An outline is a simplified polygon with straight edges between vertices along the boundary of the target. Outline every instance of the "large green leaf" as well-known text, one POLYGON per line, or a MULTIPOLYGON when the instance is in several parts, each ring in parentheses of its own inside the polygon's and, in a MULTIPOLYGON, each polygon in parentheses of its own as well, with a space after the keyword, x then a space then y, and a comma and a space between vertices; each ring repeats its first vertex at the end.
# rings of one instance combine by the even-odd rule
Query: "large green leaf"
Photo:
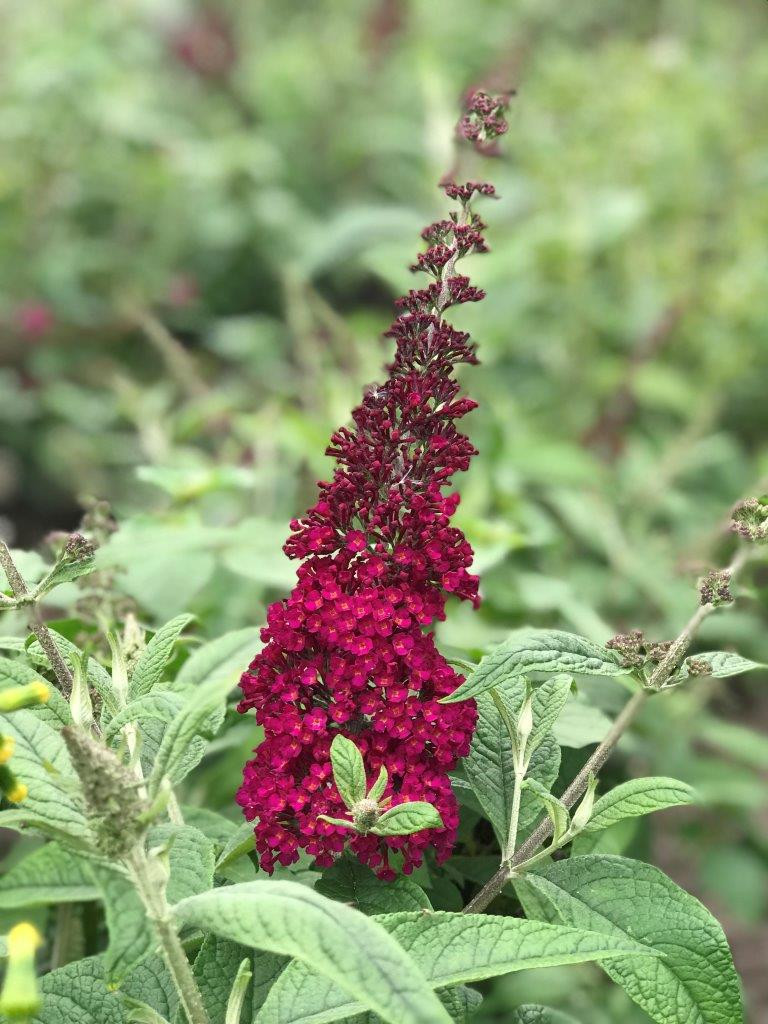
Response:
POLYGON ((450 1018, 413 961, 383 927, 353 909, 332 901, 298 883, 261 881, 220 888, 183 901, 174 908, 178 921, 209 931, 236 942, 309 963, 334 985, 338 985, 349 997, 360 1000, 358 1010, 370 1009, 392 1024, 446 1024, 450 1018))
POLYGON ((604 855, 588 855, 557 862, 540 871, 531 872, 516 884, 529 913, 550 918, 553 914, 565 923, 599 932, 609 937, 636 940, 663 955, 654 961, 638 957, 603 962, 604 970, 659 1024, 740 1024, 744 1018, 739 982, 722 928, 706 908, 653 866, 629 859, 604 855))
POLYGON ((592 815, 584 831, 593 832, 602 830, 625 818, 641 816, 654 811, 674 806, 695 803, 698 795, 689 785, 674 779, 665 777, 647 777, 628 781, 616 787, 597 800, 594 806, 592 815))
POLYGON ((87 864, 56 842, 51 842, 35 850, 15 865, 0 878, 0 911, 21 907, 95 900, 99 893, 93 883, 87 864))
POLYGON ((171 657, 175 643, 188 624, 193 620, 193 616, 184 614, 175 617, 157 630, 140 657, 131 675, 129 693, 130 698, 142 697, 150 693, 161 680, 166 666, 171 657))
POLYGON ((390 882, 385 882, 378 878, 371 869, 364 865, 353 855, 346 853, 324 872, 315 887, 317 891, 334 900, 351 905, 368 915, 397 911, 408 911, 431 908, 429 899, 422 889, 411 879, 401 876, 390 882))
POLYGON ((513 678, 536 672, 565 673, 612 676, 626 674, 629 670, 621 666, 619 656, 614 652, 582 637, 562 631, 526 629, 517 631, 493 651, 482 659, 476 668, 454 692, 442 700, 447 703, 475 697, 513 678))
POLYGON ((107 987, 104 977, 101 958, 90 958, 77 961, 51 972, 43 977, 40 984, 43 1001, 41 1010, 32 1018, 33 1024, 125 1024, 121 996, 107 987))
POLYGON ((81 846, 90 833, 79 791, 79 783, 72 767, 64 742, 59 733, 30 710, 21 710, 7 715, 0 715, 0 733, 14 738, 13 768, 16 774, 28 787, 28 795, 19 809, 30 821, 53 834, 70 836, 73 843, 81 846))
POLYGON ((143 722, 149 720, 159 721, 168 724, 178 715, 183 705, 183 700, 180 694, 160 690, 137 698, 130 701, 116 714, 110 720, 105 729, 105 735, 108 741, 112 741, 126 724, 133 722, 143 722))
MULTIPOLYGON (((636 955, 643 947, 629 938, 609 936, 581 929, 513 918, 440 912, 426 913, 386 914, 376 919, 412 958, 432 987, 439 988, 477 981, 515 971, 636 955)), ((344 1018, 362 1010, 360 997, 353 998, 331 979, 320 974, 314 965, 297 961, 289 965, 274 985, 257 1021, 261 1024, 322 1024, 344 1018)))

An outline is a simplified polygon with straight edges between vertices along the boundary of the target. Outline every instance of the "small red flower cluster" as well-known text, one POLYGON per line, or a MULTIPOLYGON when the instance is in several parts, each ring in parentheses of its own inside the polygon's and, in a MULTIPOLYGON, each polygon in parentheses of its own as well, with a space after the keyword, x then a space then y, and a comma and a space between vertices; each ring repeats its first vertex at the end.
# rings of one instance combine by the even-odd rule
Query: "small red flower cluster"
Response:
POLYGON ((478 603, 478 579, 468 571, 474 554, 460 530, 449 525, 459 500, 457 493, 443 494, 455 473, 467 469, 475 449, 453 422, 475 408, 475 402, 461 397, 453 372, 458 363, 477 363, 469 337, 442 318, 452 305, 482 299, 484 294, 455 272, 456 260, 470 252, 486 252, 482 223, 470 206, 474 194, 494 195, 492 185, 473 183, 445 186, 447 194, 460 201, 460 211, 424 230, 428 247, 415 266, 435 279, 426 289, 411 292, 398 302, 401 311, 387 334, 396 341, 396 353, 386 383, 369 389, 353 416, 353 426, 336 431, 327 450, 338 462, 332 481, 320 484, 320 498, 301 520, 292 522, 286 553, 302 561, 292 595, 270 606, 262 635, 265 645, 242 677, 240 711, 254 709, 265 738, 246 767, 238 799, 248 820, 256 819, 256 845, 264 870, 296 861, 302 848, 327 867, 348 841, 358 857, 385 878, 394 876, 388 855, 399 851, 405 873, 421 863, 426 848, 434 845, 438 861, 450 855, 458 823, 458 809, 447 774, 468 751, 477 715, 472 701, 443 705, 438 701, 463 682, 437 650, 429 626, 443 618, 448 594, 478 603), (383 799, 428 801, 440 812, 445 828, 386 838, 352 833, 319 818, 347 813, 331 774, 330 745, 338 731, 355 740, 373 782, 383 764, 390 775, 383 799))
POLYGON ((477 91, 470 94, 466 102, 466 111, 458 125, 458 133, 464 138, 476 144, 481 144, 493 140, 507 131, 508 127, 504 114, 509 97, 502 97, 492 96, 482 91, 477 91))

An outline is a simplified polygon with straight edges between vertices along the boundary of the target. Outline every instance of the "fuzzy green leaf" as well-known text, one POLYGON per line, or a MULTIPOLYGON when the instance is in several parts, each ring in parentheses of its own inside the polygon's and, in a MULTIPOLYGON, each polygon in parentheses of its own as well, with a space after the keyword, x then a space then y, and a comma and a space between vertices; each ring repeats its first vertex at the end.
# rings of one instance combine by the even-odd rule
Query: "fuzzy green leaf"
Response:
POLYGON ((56 842, 51 842, 35 850, 0 877, 0 910, 7 910, 16 908, 94 900, 98 898, 98 891, 94 885, 86 862, 71 853, 56 842))
MULTIPOLYGON (((412 958, 432 987, 437 988, 486 979, 518 970, 578 963, 637 954, 642 947, 625 937, 614 938, 581 929, 512 918, 439 912, 427 913, 384 914, 376 919, 412 958)), ((352 1001, 342 988, 316 970, 311 963, 296 962, 289 965, 275 984, 257 1020, 257 1024, 327 1024, 359 1012, 362 1008, 360 1001, 352 1001)))
POLYGON ((574 1018, 559 1011, 541 1005, 527 1004, 519 1007, 514 1011, 508 1024, 579 1024, 574 1018))
MULTIPOLYGON (((507 840, 511 815, 514 780, 514 754, 512 742, 490 694, 482 694, 477 700, 478 719, 469 754, 463 763, 470 783, 497 836, 499 844, 503 847, 507 840)), ((532 755, 527 775, 549 790, 558 776, 560 761, 560 749, 551 733, 544 737, 532 755)), ((531 792, 523 792, 519 822, 519 833, 528 827, 540 812, 540 805, 531 792)), ((501 690, 508 705, 516 712, 523 700, 524 685, 516 679, 501 690)))
POLYGON ((422 801, 413 801, 399 804, 385 811, 371 830, 375 835, 386 836, 409 835, 424 829, 443 828, 443 822, 439 812, 429 803, 422 801))
POLYGON ((621 666, 619 657, 616 653, 582 637, 562 631, 526 629, 518 631, 483 658, 475 669, 453 693, 443 699, 444 703, 456 702, 480 695, 510 679, 534 672, 561 673, 614 676, 626 674, 629 670, 621 666))
POLYGON ((44 1002, 41 1009, 32 1019, 32 1024, 125 1024, 121 995, 109 990, 105 982, 101 958, 88 958, 71 963, 44 976, 39 983, 44 1002))
POLYGON ((607 937, 636 941, 663 955, 661 960, 650 961, 642 956, 603 962, 602 967, 658 1024, 678 1024, 682 1020, 704 1024, 742 1024, 743 1012, 740 986, 723 930, 707 909, 653 866, 625 858, 602 855, 588 855, 554 863, 544 869, 530 873, 516 884, 528 911, 549 917, 553 914, 564 923, 600 932, 607 937), (529 903, 526 894, 533 892, 535 899, 529 903))
POLYGON ((591 817, 584 831, 595 832, 606 828, 625 818, 636 817, 673 806, 695 803, 698 799, 696 792, 689 785, 674 779, 663 777, 647 777, 628 781, 616 787, 598 799, 595 803, 591 817))
POLYGON ((525 788, 541 802, 553 824, 553 843, 558 844, 567 831, 570 823, 570 814, 566 806, 558 798, 553 795, 549 789, 531 777, 524 782, 525 788))
POLYGON ((167 776, 174 782, 180 781, 202 758, 207 742, 220 727, 223 720, 225 699, 234 682, 228 675, 216 677, 192 690, 181 709, 167 727, 159 747, 148 782, 150 793, 154 795, 158 790, 163 779, 167 776))
POLYGON ((262 881, 220 888, 183 901, 174 908, 177 919, 182 923, 198 927, 234 941, 312 964, 322 975, 352 997, 361 999, 360 1010, 370 1009, 392 1024, 447 1024, 450 1018, 421 973, 410 958, 384 928, 357 911, 328 899, 298 883, 262 881))
POLYGON ((160 683, 166 666, 171 657, 175 643, 194 617, 190 615, 178 615, 157 630, 140 657, 130 678, 129 694, 132 699, 147 695, 160 683))
POLYGON ((248 628, 232 631, 198 648, 183 665, 173 684, 174 689, 197 687, 218 680, 229 680, 232 687, 253 658, 261 643, 259 628, 249 627, 248 628))
POLYGON ((414 881, 402 875, 391 882, 385 882, 378 878, 371 869, 361 863, 356 856, 346 853, 329 867, 315 885, 317 891, 333 900, 352 905, 367 915, 379 914, 388 912, 432 909, 428 897, 414 881))
POLYGON ((32 822, 59 836, 65 835, 81 847, 90 833, 79 791, 79 783, 72 767, 64 742, 59 733, 30 710, 21 710, 0 717, 0 733, 14 738, 13 770, 20 780, 28 786, 28 795, 18 810, 32 822))
POLYGON ((333 740, 330 751, 331 761, 335 785, 347 808, 351 809, 353 805, 365 797, 367 788, 367 779, 362 756, 356 744, 341 734, 337 734, 333 740))

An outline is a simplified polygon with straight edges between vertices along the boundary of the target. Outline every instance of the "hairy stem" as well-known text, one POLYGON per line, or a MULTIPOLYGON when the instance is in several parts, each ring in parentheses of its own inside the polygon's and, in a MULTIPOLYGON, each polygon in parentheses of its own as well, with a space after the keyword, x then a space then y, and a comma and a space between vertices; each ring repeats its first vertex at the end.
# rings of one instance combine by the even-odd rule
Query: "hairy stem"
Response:
MULTIPOLYGON (((673 643, 668 652, 654 670, 647 682, 647 689, 635 693, 620 712, 607 734, 560 798, 569 809, 585 791, 591 773, 597 775, 609 758, 621 737, 646 702, 651 693, 662 689, 679 665, 693 637, 703 621, 715 610, 715 605, 707 604, 699 607, 673 643)), ((514 876, 515 868, 529 860, 552 833, 552 823, 547 817, 509 859, 505 859, 495 873, 463 910, 468 913, 482 912, 502 891, 507 882, 514 876)), ((741 548, 726 570, 733 579, 749 560, 751 554, 749 548, 741 548)))
MULTIPOLYGON (((43 621, 38 605, 32 600, 28 625, 40 644, 49 661, 63 695, 68 698, 72 693, 73 677, 62 657, 50 631, 43 621)), ((10 553, 8 546, 0 539, 0 566, 2 566, 14 595, 18 599, 30 597, 30 592, 10 553)))
POLYGON ((516 770, 515 772, 510 820, 508 837, 502 854, 504 864, 510 863, 515 851, 518 830, 522 790, 522 786, 524 778, 524 774, 516 770))
POLYGON ((172 912, 165 895, 164 887, 155 877, 143 846, 139 844, 126 861, 133 883, 159 939, 161 950, 189 1024, 210 1024, 197 982, 173 921, 172 912))

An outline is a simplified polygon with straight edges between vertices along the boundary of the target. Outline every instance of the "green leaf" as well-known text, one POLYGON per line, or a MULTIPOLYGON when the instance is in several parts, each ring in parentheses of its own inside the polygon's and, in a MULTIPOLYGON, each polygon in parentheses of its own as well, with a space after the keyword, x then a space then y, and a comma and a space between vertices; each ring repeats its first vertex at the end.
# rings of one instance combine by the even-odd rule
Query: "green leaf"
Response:
POLYGON ((633 939, 664 955, 654 962, 638 957, 603 962, 604 970, 659 1024, 678 1024, 682 1020, 706 1024, 742 1024, 743 1012, 740 985, 722 928, 705 907, 656 868, 634 860, 603 855, 588 855, 554 863, 544 869, 530 873, 516 883, 524 899, 526 891, 534 890, 540 913, 553 913, 564 923, 601 932, 607 937, 633 939))
POLYGON ((580 699, 571 697, 567 702, 552 731, 559 745, 576 748, 601 742, 611 726, 611 720, 598 708, 591 705, 580 699))
POLYGON ((59 585, 72 582, 81 577, 94 571, 94 555, 76 559, 64 559, 52 567, 49 571, 34 588, 34 595, 42 597, 59 585))
POLYGON ((174 908, 177 919, 182 923, 201 928, 237 942, 310 963, 327 979, 361 1000, 360 1009, 371 1009, 392 1024, 447 1024, 450 1018, 411 959, 381 926, 357 911, 330 900, 298 883, 261 881, 220 888, 183 901, 174 908))
POLYGON ((155 758, 148 784, 151 795, 156 794, 163 779, 167 776, 173 783, 182 780, 203 757, 207 743, 223 722, 225 697, 234 684, 229 675, 216 676, 192 691, 179 712, 166 729, 155 758))
POLYGON ((347 808, 351 809, 354 804, 365 798, 367 787, 367 779, 362 756, 356 745, 345 736, 338 734, 334 737, 330 750, 331 761, 335 785, 347 808))
MULTIPOLYGON (((470 783, 485 813, 494 827, 499 843, 503 847, 507 840, 511 815, 514 780, 514 753, 512 743, 494 702, 489 694, 481 694, 477 699, 478 720, 468 756, 463 763, 470 783)), ((558 774, 560 761, 560 749, 550 733, 542 741, 532 755, 527 775, 547 788, 551 788, 558 774)), ((540 812, 538 803, 531 793, 524 792, 521 805, 519 833, 529 826, 540 812)), ((522 703, 524 687, 518 679, 502 689, 508 704, 522 703)))
POLYGON ((167 692, 163 690, 132 700, 111 718, 105 729, 105 736, 109 743, 113 741, 123 727, 130 722, 140 722, 148 720, 154 720, 169 723, 177 716, 183 705, 183 700, 180 694, 167 692))
POLYGON ((509 1024, 579 1024, 574 1018, 559 1011, 541 1005, 527 1004, 519 1007, 515 1010, 509 1020, 509 1024))
POLYGON ((106 923, 109 936, 108 946, 103 956, 104 977, 110 987, 118 987, 131 970, 154 950, 157 941, 141 901, 133 885, 127 877, 119 871, 99 864, 93 864, 90 869, 104 905, 106 923))
POLYGON ((126 1020, 127 1024, 169 1024, 168 1020, 147 1004, 131 999, 126 999, 125 1002, 128 1008, 126 1020))
POLYGON ((570 823, 570 814, 567 807, 544 786, 535 779, 531 778, 524 781, 525 788, 535 796, 544 807, 553 825, 553 842, 558 844, 567 831, 570 823))
POLYGON ((513 678, 534 672, 564 673, 613 676, 625 674, 630 670, 621 666, 619 656, 614 652, 576 635, 558 630, 517 630, 511 637, 482 659, 476 668, 460 686, 441 702, 450 703, 475 697, 513 678))
POLYGON ((0 687, 5 687, 15 685, 25 685, 40 679, 40 673, 22 660, 0 657, 0 687))
POLYGON ((153 828, 148 835, 147 844, 150 849, 157 846, 167 846, 169 851, 169 863, 170 873, 166 892, 168 900, 172 903, 207 890, 213 886, 214 856, 214 843, 198 829, 190 825, 163 824, 153 828))
POLYGON ((551 732, 562 712, 572 688, 573 682, 572 676, 566 675, 557 675, 535 687, 533 693, 533 727, 529 737, 526 749, 528 753, 533 752, 541 743, 546 735, 551 732))
MULTIPOLYGON (((376 919, 412 959, 434 989, 482 980, 515 971, 636 955, 644 948, 628 938, 602 935, 581 929, 513 918, 440 912, 384 915, 376 919)), ((320 974, 312 963, 293 962, 289 965, 275 984, 257 1020, 258 1024, 326 1024, 352 1015, 362 1009, 359 993, 352 992, 352 1001, 340 986, 320 974)), ((645 959, 654 958, 650 950, 645 959)))
POLYGON ((216 862, 216 870, 223 869, 238 859, 255 851, 253 823, 244 820, 224 845, 216 862))
POLYGON ((47 974, 40 981, 43 1003, 41 1010, 32 1018, 33 1024, 123 1024, 124 1020, 121 998, 119 994, 108 989, 104 980, 101 958, 91 958, 77 961, 47 974))
MULTIPOLYGON (((286 963, 285 958, 269 953, 255 952, 251 949, 215 935, 206 935, 193 964, 193 973, 198 983, 210 1024, 225 1024, 227 1007, 231 991, 241 964, 245 958, 253 975, 245 1000, 243 1019, 251 1022, 254 1013, 261 1005, 271 985, 286 963), (257 1005, 253 1005, 253 992, 257 994, 257 1005)), ((187 1024, 180 1011, 176 1024, 187 1024)))
POLYGON ((444 827, 442 819, 438 811, 429 803, 422 801, 413 801, 396 805, 384 812, 370 831, 374 834, 381 836, 409 835, 425 829, 440 828, 444 827))
POLYGON ((175 644, 182 632, 193 619, 193 616, 184 614, 175 617, 157 630, 139 659, 131 676, 129 694, 132 699, 149 694, 160 683, 166 666, 171 657, 175 644))
POLYGON ((669 807, 698 802, 697 793, 689 785, 674 779, 663 777, 648 777, 628 781, 614 788, 596 801, 591 818, 585 828, 584 832, 595 832, 606 828, 625 818, 639 816, 669 807))
MULTIPOLYGON (((110 714, 114 714, 118 709, 118 702, 113 686, 111 676, 101 664, 90 656, 86 663, 87 678, 89 686, 95 690, 101 697, 106 711, 110 714)), ((49 627, 53 640, 63 659, 70 669, 74 671, 76 665, 82 661, 83 655, 79 648, 65 637, 49 627)), ((35 663, 46 667, 50 667, 47 656, 40 646, 38 640, 33 640, 27 648, 27 654, 35 663)))
POLYGON ((690 665, 692 661, 706 662, 711 666, 711 670, 705 674, 717 678, 726 678, 742 674, 749 671, 768 667, 764 664, 755 662, 731 652, 714 651, 688 656, 682 663, 679 674, 683 679, 690 676, 690 665))
POLYGON ((55 842, 51 842, 35 850, 0 877, 0 911, 22 907, 95 900, 99 897, 86 863, 55 842))
POLYGON ((216 680, 229 679, 232 687, 261 647, 260 628, 249 627, 244 629, 229 632, 197 649, 187 660, 182 667, 174 682, 174 689, 199 686, 216 680))
POLYGON ((368 799, 376 801, 380 800, 386 788, 388 781, 388 772, 385 766, 382 765, 376 780, 371 787, 367 795, 368 799))
POLYGON ((70 762, 66 747, 59 733, 30 710, 22 710, 6 715, 0 715, 0 732, 15 739, 13 767, 15 773, 28 787, 28 795, 19 809, 33 824, 45 827, 58 836, 65 835, 81 846, 87 841, 90 831, 78 791, 79 783, 70 762))
POLYGON ((147 958, 130 972, 120 988, 124 996, 143 1002, 162 1015, 167 1021, 172 1021, 179 1003, 178 995, 166 965, 160 954, 147 958))
POLYGON ((428 897, 414 881, 402 875, 391 882, 385 882, 378 878, 371 869, 360 863, 356 856, 346 853, 325 871, 314 887, 317 891, 333 900, 351 905, 367 915, 424 909, 432 909, 428 897))
POLYGON ((240 1024, 243 1011, 252 975, 250 964, 250 956, 246 956, 240 963, 227 1000, 225 1019, 224 1024, 240 1024))

